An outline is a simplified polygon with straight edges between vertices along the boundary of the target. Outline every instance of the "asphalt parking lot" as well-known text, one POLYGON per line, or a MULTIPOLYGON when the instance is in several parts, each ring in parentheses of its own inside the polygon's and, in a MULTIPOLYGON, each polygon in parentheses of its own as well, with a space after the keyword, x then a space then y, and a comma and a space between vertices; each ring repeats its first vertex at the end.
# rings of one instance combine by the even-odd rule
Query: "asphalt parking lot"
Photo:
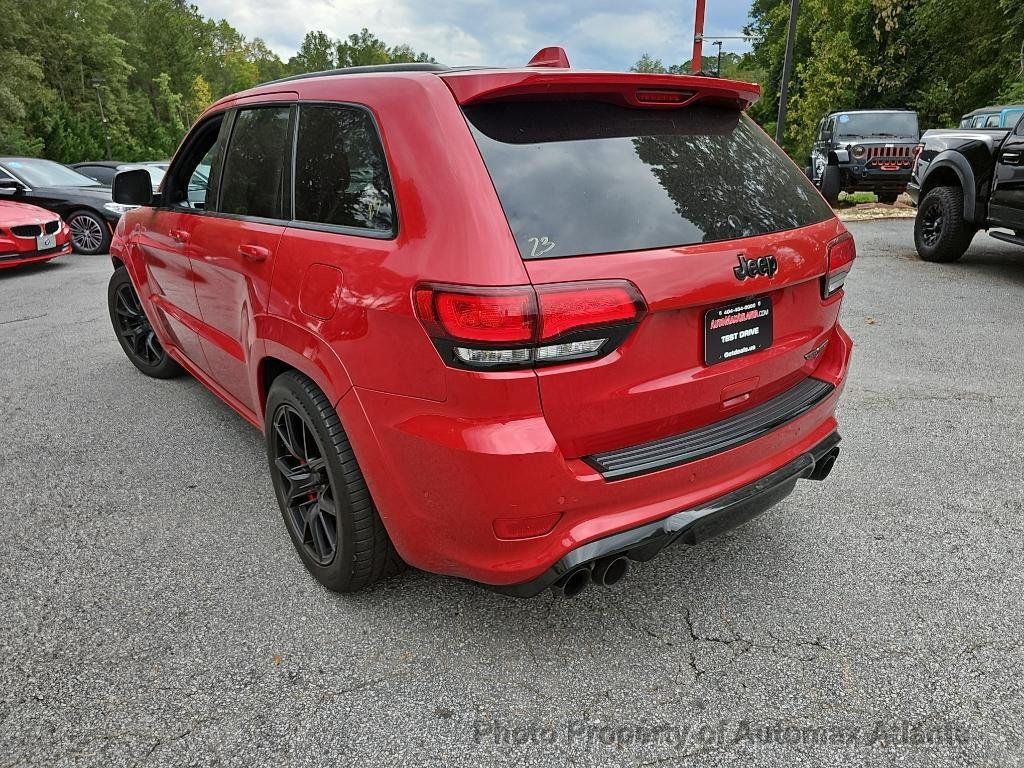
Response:
POLYGON ((147 380, 128 364, 110 330, 104 301, 110 263, 105 257, 72 257, 0 278, 0 766, 523 765, 731 765, 739 756, 756 765, 1024 765, 1024 613, 1021 547, 1024 525, 1021 443, 1024 438, 1024 251, 981 235, 960 264, 932 266, 915 260, 909 220, 851 224, 861 253, 848 287, 842 318, 857 344, 854 369, 840 410, 843 456, 826 484, 803 483, 784 504, 719 540, 667 551, 611 590, 591 588, 576 600, 507 598, 458 581, 412 571, 356 596, 330 595, 308 576, 293 552, 273 497, 260 435, 193 380, 147 380))

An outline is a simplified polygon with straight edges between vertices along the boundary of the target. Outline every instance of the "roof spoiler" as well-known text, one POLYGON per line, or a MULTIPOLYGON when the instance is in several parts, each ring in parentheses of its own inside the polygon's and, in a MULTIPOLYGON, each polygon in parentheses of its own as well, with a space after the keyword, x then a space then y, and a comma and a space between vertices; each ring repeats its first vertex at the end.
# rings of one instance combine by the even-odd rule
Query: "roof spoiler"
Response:
MULTIPOLYGON (((676 109, 698 103, 711 104, 744 110, 760 97, 760 85, 701 76, 571 71, 549 71, 527 70, 494 70, 439 73, 461 105, 467 105, 494 101, 564 99, 581 99, 605 101, 636 108, 676 109)), ((549 68, 556 65, 544 63, 535 66, 549 68)), ((543 49, 533 60, 540 58, 548 49, 543 49)))

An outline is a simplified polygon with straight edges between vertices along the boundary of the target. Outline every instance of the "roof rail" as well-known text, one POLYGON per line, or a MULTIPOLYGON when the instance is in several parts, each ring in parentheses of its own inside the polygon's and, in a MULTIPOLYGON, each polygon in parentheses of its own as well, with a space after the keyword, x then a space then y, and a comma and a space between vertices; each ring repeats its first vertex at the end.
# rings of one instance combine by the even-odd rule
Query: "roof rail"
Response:
POLYGON ((270 81, 261 85, 277 84, 313 78, 343 75, 394 72, 417 72, 421 71, 432 72, 450 71, 450 68, 442 64, 421 62, 411 62, 409 63, 394 63, 378 65, 343 67, 336 69, 299 74, 270 81))

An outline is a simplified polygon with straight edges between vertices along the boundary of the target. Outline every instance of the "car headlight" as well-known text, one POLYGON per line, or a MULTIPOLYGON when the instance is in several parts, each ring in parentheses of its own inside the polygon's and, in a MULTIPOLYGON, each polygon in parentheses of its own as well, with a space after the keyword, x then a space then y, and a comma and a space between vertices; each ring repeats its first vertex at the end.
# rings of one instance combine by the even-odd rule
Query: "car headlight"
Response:
POLYGON ((103 207, 107 210, 120 215, 124 214, 139 207, 135 205, 126 205, 113 202, 104 203, 103 207))
POLYGON ((852 156, 856 159, 862 159, 866 155, 867 151, 865 147, 860 145, 857 145, 852 148, 852 156))

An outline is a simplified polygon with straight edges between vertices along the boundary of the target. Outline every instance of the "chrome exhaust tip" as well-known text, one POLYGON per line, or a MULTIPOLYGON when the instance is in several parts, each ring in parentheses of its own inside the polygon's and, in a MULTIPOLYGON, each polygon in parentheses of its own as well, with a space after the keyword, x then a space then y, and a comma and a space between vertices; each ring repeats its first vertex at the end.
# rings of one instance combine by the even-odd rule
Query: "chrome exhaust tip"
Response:
POLYGON ((595 565, 592 576, 594 582, 603 586, 609 587, 621 581, 627 574, 630 567, 630 563, 627 557, 619 555, 608 557, 598 561, 595 565))

